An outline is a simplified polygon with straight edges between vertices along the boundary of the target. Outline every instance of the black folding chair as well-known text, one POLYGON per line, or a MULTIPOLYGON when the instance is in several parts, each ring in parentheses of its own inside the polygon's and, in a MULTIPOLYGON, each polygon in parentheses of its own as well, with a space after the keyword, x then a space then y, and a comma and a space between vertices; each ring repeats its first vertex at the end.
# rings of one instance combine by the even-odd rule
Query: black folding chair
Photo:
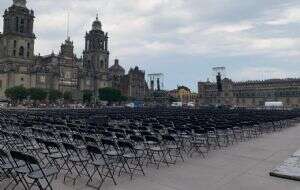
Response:
POLYGON ((66 159, 68 156, 68 154, 62 150, 62 148, 58 143, 49 141, 45 141, 43 142, 45 146, 49 153, 49 154, 46 155, 49 161, 50 166, 51 165, 54 165, 57 169, 60 172, 66 164, 66 159))
POLYGON ((63 145, 68 155, 66 161, 67 170, 68 170, 64 177, 64 183, 66 180, 66 178, 70 178, 73 179, 73 184, 74 186, 78 177, 81 177, 83 171, 85 171, 86 174, 89 178, 90 176, 87 167, 89 159, 87 156, 82 155, 82 154, 75 146, 75 145, 67 143, 63 143, 63 145), (76 172, 76 175, 77 176, 73 177, 68 174, 73 174, 72 171, 74 168, 76 172), (82 168, 81 171, 78 167, 78 166, 82 168), (70 168, 69 162, 70 163, 72 164, 70 168))
POLYGON ((166 157, 166 150, 162 145, 161 141, 156 137, 152 136, 145 136, 145 143, 147 147, 147 154, 148 158, 147 161, 147 165, 150 163, 157 165, 157 169, 159 169, 160 165, 160 163, 165 163, 168 167, 169 165, 169 164, 166 157))
POLYGON ((184 161, 184 159, 181 151, 182 147, 180 142, 176 140, 173 136, 169 135, 162 135, 162 138, 164 142, 164 146, 166 147, 168 154, 171 160, 175 165, 176 162, 178 157, 181 158, 182 161, 184 161), (175 159, 172 158, 175 157, 175 159))
POLYGON ((108 159, 104 154, 99 147, 91 145, 87 145, 87 150, 90 156, 92 161, 91 163, 94 167, 94 169, 93 173, 89 176, 89 181, 88 179, 87 185, 91 187, 95 187, 90 183, 93 181, 93 177, 98 173, 99 176, 101 180, 99 185, 96 187, 95 188, 99 190, 107 177, 112 179, 114 184, 117 185, 116 181, 114 176, 115 170, 113 163, 113 161, 108 159), (101 167, 101 172, 100 170, 101 167))
POLYGON ((142 173, 145 177, 145 172, 144 172, 141 160, 143 156, 143 154, 137 152, 137 150, 135 149, 133 144, 127 141, 118 141, 118 143, 117 143, 119 148, 121 157, 122 159, 123 167, 121 168, 119 172, 121 172, 123 168, 127 174, 126 166, 128 170, 130 175, 131 180, 133 177, 134 171, 137 171, 142 172, 142 173), (134 166, 131 166, 132 165, 134 166))
POLYGON ((15 151, 11 151, 10 153, 13 159, 16 164, 16 166, 19 161, 24 161, 27 165, 22 168, 20 168, 20 167, 16 169, 16 172, 22 175, 22 178, 26 184, 26 189, 30 190, 33 186, 37 186, 41 190, 45 190, 48 188, 53 189, 51 185, 51 183, 56 175, 57 175, 58 171, 55 167, 43 168, 41 166, 37 159, 30 155, 22 153, 22 152, 15 151), (27 181, 25 177, 27 177, 32 180, 32 184, 27 181), (42 181, 46 181, 46 186, 43 187, 43 185, 42 181))
MULTIPOLYGON (((11 159, 8 153, 5 151, 1 149, 0 150, 0 168, 3 173, 2 174, 3 176, 2 180, 11 179, 9 183, 2 189, 8 189, 10 185, 14 182, 15 182, 15 187, 14 185, 13 189, 17 187, 19 185, 20 181, 24 187, 26 187, 22 180, 21 181, 19 177, 14 170, 15 169, 18 167, 11 159)), ((23 162, 19 162, 18 165, 23 166, 26 164, 23 162)))

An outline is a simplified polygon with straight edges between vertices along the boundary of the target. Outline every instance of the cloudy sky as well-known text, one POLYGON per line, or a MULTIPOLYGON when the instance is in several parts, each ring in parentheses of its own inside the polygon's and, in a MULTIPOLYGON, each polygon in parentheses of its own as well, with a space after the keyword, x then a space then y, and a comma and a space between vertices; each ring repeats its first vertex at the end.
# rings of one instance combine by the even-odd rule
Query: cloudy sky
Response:
MULTIPOLYGON (((147 73, 153 73, 160 72, 165 74, 165 85, 168 90, 180 85, 185 85, 196 91, 197 87, 197 81, 205 81, 209 78, 213 79, 212 67, 219 66, 225 66, 227 76, 235 80, 247 80, 275 78, 300 77, 300 0, 294 0, 58 0, 27 0, 29 8, 34 9, 36 17, 35 32, 37 37, 36 46, 36 53, 50 54, 53 49, 57 54, 61 42, 66 38, 66 14, 70 11, 70 29, 71 37, 75 44, 77 54, 81 55, 83 48, 85 31, 90 30, 92 22, 98 12, 103 25, 103 29, 109 33, 110 39, 111 63, 114 58, 118 57, 122 65, 127 69, 136 65, 140 66, 147 73)), ((1 13, 2 15, 5 7, 12 5, 12 0, 0 0, 1 13)), ((2 29, 2 20, 0 25, 2 29)))

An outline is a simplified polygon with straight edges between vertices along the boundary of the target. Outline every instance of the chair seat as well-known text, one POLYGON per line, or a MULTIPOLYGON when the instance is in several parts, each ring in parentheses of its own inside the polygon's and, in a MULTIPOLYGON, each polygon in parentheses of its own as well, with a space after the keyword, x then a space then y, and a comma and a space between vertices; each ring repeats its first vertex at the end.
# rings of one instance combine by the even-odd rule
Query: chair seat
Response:
POLYGON ((89 160, 89 158, 85 157, 71 156, 69 159, 70 161, 75 162, 81 162, 81 161, 85 162, 89 160))
MULTIPOLYGON (((24 175, 30 172, 30 171, 27 166, 23 166, 15 169, 16 172, 24 175)), ((33 170, 38 170, 39 169, 38 166, 34 165, 32 166, 33 170)))
POLYGON ((37 146, 27 146, 26 149, 29 150, 39 150, 41 148, 37 146))
POLYGON ((58 153, 58 150, 51 150, 50 152, 46 149, 42 151, 42 154, 49 154, 58 153))
POLYGON ((145 142, 149 145, 155 145, 159 143, 152 141, 151 141, 149 141, 145 142))
MULTIPOLYGON (((14 163, 10 164, 12 163, 5 163, 7 164, 0 165, 0 169, 1 168, 5 170, 6 169, 12 169, 17 167, 14 163)), ((17 164, 19 166, 23 166, 26 164, 22 161, 18 161, 17 164)))
POLYGON ((55 159, 63 158, 68 156, 68 154, 66 153, 62 153, 56 152, 58 153, 53 153, 49 155, 50 158, 55 159))
POLYGON ((164 150, 160 147, 156 146, 155 147, 151 147, 150 150, 155 151, 162 151, 164 150))
POLYGON ((102 160, 96 160, 92 162, 93 165, 98 166, 105 166, 106 165, 104 161, 102 160))
POLYGON ((119 155, 118 152, 113 150, 114 151, 110 151, 106 152, 106 155, 111 156, 118 156, 119 155))
POLYGON ((86 149, 86 146, 84 145, 78 145, 80 146, 76 146, 76 148, 81 150, 86 149))
POLYGON ((181 133, 180 138, 182 138, 187 139, 191 137, 190 135, 182 134, 181 133))
POLYGON ((128 158, 141 158, 143 154, 141 153, 133 154, 135 153, 126 153, 128 154, 124 154, 123 157, 128 158))
MULTIPOLYGON (((44 178, 44 176, 42 172, 42 170, 39 170, 32 172, 28 174, 28 177, 32 179, 37 179, 44 178)), ((52 176, 58 173, 58 170, 56 168, 52 167, 51 168, 45 169, 43 169, 43 171, 46 177, 52 176)))
POLYGON ((167 145, 166 148, 169 149, 177 149, 181 147, 174 145, 173 145, 167 145))
POLYGON ((138 145, 133 148, 136 150, 145 150, 146 149, 144 145, 138 145))

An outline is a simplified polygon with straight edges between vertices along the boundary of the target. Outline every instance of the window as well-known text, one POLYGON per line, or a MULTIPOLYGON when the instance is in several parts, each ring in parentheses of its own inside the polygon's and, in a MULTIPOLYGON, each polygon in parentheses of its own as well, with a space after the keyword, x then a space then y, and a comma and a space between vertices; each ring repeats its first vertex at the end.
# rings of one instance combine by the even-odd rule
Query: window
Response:
POLYGON ((89 51, 90 47, 90 41, 88 40, 87 39, 86 46, 87 51, 89 51))
POLYGON ((40 76, 40 81, 41 83, 45 83, 45 76, 41 75, 43 76, 40 76))
POLYGON ((21 81, 24 81, 24 78, 22 76, 21 81))
POLYGON ((2 89, 2 80, 0 80, 0 89, 2 89))
POLYGON ((13 50, 13 56, 16 56, 16 50, 13 50))
POLYGON ((20 32, 23 33, 24 31, 24 19, 21 19, 20 32))
POLYGON ((30 19, 27 19, 27 32, 31 32, 30 29, 30 23, 31 23, 30 19))
POLYGON ((30 52, 28 50, 27 52, 27 58, 31 57, 30 56, 30 52))
POLYGON ((18 41, 14 40, 14 48, 18 47, 17 46, 17 42, 18 41))
POLYGON ((22 45, 19 49, 19 56, 23 57, 24 55, 24 47, 22 45))
POLYGON ((30 43, 27 43, 27 49, 30 49, 30 43))
POLYGON ((19 29, 19 18, 17 16, 15 21, 16 23, 15 22, 16 25, 16 30, 18 33, 19 29))
POLYGON ((90 85, 90 80, 86 80, 86 85, 90 85))

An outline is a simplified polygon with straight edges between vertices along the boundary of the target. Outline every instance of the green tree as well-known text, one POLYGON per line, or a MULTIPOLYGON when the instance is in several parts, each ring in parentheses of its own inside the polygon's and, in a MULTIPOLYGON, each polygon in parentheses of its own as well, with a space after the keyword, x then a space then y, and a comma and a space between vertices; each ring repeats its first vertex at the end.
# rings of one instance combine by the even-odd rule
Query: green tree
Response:
POLYGON ((93 94, 93 92, 89 90, 84 90, 83 93, 83 101, 84 103, 88 103, 88 104, 92 102, 93 94))
POLYGON ((37 88, 32 88, 28 89, 28 94, 29 98, 35 102, 38 101, 42 101, 46 100, 47 96, 47 91, 45 89, 37 88))
POLYGON ((59 99, 61 99, 63 95, 60 91, 51 89, 52 90, 49 90, 48 94, 48 98, 49 102, 53 103, 57 101, 59 99))
POLYGON ((72 93, 69 91, 65 91, 63 95, 64 101, 69 102, 71 102, 73 99, 72 93))
POLYGON ((106 101, 110 102, 108 103, 117 102, 126 101, 128 97, 122 96, 121 91, 113 88, 107 87, 105 88, 99 89, 99 97, 98 95, 99 100, 106 101))
POLYGON ((27 98, 28 94, 28 92, 25 87, 21 86, 16 86, 14 87, 13 87, 6 89, 5 94, 6 97, 8 98, 15 104, 22 101, 27 98))

